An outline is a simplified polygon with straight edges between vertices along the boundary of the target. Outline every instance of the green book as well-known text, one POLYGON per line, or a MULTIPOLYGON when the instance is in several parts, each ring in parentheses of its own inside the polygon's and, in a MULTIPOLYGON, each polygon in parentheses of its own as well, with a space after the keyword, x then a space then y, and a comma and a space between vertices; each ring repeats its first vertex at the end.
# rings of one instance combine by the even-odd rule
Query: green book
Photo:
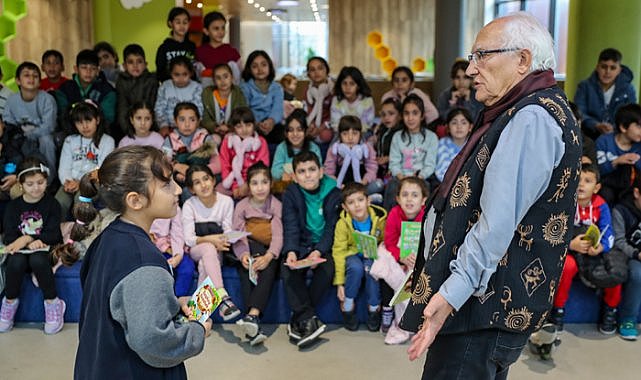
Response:
POLYGON ((403 259, 413 254, 417 254, 417 250, 418 250, 421 231, 421 222, 402 222, 401 226, 400 245, 400 258, 403 259))
POLYGON ((600 231, 597 225, 593 224, 591 224, 588 228, 584 235, 583 240, 585 240, 589 241, 594 248, 597 248, 603 235, 603 233, 605 233, 609 227, 609 225, 602 231, 600 231))
POLYGON ((353 237, 356 243, 359 252, 362 252, 365 257, 375 260, 377 259, 377 253, 378 243, 376 237, 364 233, 353 231, 353 237))
POLYGON ((402 284, 395 292, 394 296, 393 296, 388 305, 389 307, 393 307, 393 306, 411 298, 412 294, 411 293, 411 277, 413 273, 412 269, 408 271, 402 284))

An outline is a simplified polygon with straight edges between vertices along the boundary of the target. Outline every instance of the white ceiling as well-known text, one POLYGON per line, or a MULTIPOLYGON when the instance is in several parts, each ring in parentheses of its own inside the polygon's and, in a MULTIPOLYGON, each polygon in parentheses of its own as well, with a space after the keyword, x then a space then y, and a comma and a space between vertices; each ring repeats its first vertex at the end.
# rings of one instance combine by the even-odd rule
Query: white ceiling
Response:
MULTIPOLYGON (((217 3, 221 6, 221 10, 226 14, 235 16, 239 16, 242 21, 271 21, 271 18, 264 14, 270 10, 283 21, 316 21, 309 0, 288 1, 288 3, 296 3, 296 5, 290 6, 279 4, 279 0, 220 0, 216 1, 206 0, 200 0, 206 4, 209 2, 217 3), (265 12, 260 12, 260 7, 265 7, 265 12), (257 2, 259 7, 254 7, 257 2)), ((316 0, 317 6, 321 21, 327 21, 328 9, 328 0, 316 0)), ((199 0, 193 0, 195 3, 199 0)))

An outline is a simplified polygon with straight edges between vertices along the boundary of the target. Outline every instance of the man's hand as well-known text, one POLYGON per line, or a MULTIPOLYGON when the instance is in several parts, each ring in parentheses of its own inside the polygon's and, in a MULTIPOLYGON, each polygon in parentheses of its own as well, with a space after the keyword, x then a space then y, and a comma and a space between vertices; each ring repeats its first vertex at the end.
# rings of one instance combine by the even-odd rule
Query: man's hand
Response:
POLYGON ((436 293, 425 308, 423 313, 424 317, 424 321, 422 329, 411 339, 411 344, 407 352, 410 360, 413 361, 424 353, 433 342, 436 336, 442 327, 445 321, 454 308, 438 293, 436 293))

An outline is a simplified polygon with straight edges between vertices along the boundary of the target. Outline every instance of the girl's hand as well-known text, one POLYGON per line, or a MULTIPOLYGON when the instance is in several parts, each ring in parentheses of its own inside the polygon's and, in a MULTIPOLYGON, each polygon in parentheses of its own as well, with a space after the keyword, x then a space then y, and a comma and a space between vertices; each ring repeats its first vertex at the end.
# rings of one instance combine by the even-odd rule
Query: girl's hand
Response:
POLYGON ((569 247, 572 251, 582 254, 588 254, 588 252, 591 246, 591 243, 587 240, 582 239, 586 235, 584 234, 580 234, 571 240, 569 247))
POLYGON ((0 181, 0 190, 5 191, 9 191, 13 185, 17 182, 17 177, 15 174, 11 174, 4 177, 0 181))
POLYGON ((229 130, 227 124, 219 124, 217 128, 218 133, 220 133, 222 135, 226 134, 229 130))
POLYGON ((308 128, 307 131, 307 135, 313 138, 316 138, 320 133, 321 129, 314 124, 316 123, 312 123, 308 128))
POLYGON ((31 250, 42 249, 48 246, 39 239, 34 241, 33 241, 27 245, 27 248, 31 250))
POLYGON ((295 265, 298 260, 295 252, 291 251, 293 252, 289 252, 286 258, 285 264, 291 267, 291 266, 295 265))
POLYGON ((27 235, 23 235, 10 244, 6 246, 5 247, 5 252, 12 254, 19 250, 24 248, 28 244, 34 241, 34 240, 31 236, 27 235))
POLYGON ((215 246, 218 251, 228 251, 230 246, 230 244, 227 240, 226 236, 223 234, 220 234, 216 235, 210 235, 210 239, 211 243, 215 246))
POLYGON ((589 248, 587 252, 588 255, 591 256, 596 256, 603 252, 603 248, 602 244, 598 243, 600 244, 595 248, 591 246, 589 248))
POLYGON ((241 199, 249 195, 249 188, 246 182, 240 186, 232 190, 232 195, 234 199, 241 199))
POLYGON ((267 252, 265 254, 254 259, 254 267, 256 271, 261 271, 265 269, 273 259, 274 257, 271 253, 267 252))
MULTIPOLYGON (((313 250, 308 256, 308 258, 310 258, 317 259, 322 257, 321 253, 317 250, 313 250)), ((314 269, 319 265, 314 265, 310 267, 312 268, 310 269, 314 269)))
POLYGON ((337 285, 337 297, 341 303, 344 302, 345 298, 345 290, 344 285, 337 285))
POLYGON ((175 254, 177 255, 173 255, 171 258, 167 259, 168 264, 172 266, 172 268, 175 268, 179 265, 182 260, 183 256, 183 254, 175 254))
POLYGON ((246 252, 241 255, 241 259, 240 260, 243 267, 247 270, 249 269, 249 260, 250 256, 249 252, 246 252))
POLYGON ((413 269, 415 264, 416 258, 416 254, 413 253, 411 254, 405 258, 398 260, 409 269, 413 269))

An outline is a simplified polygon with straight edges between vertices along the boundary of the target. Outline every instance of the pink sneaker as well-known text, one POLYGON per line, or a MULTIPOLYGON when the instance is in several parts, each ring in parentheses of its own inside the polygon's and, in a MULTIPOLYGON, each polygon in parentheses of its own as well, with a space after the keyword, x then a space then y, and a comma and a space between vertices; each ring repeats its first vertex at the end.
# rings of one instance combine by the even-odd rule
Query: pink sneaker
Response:
POLYGON ((66 309, 66 305, 64 301, 58 298, 56 298, 52 303, 44 302, 45 310, 45 317, 44 334, 55 334, 59 332, 63 327, 64 323, 64 313, 66 309))
POLYGON ((14 322, 14 318, 18 308, 19 304, 19 300, 15 299, 12 303, 7 302, 6 296, 2 300, 2 305, 0 311, 0 333, 8 332, 13 328, 14 322))
POLYGON ((407 331, 401 329, 395 320, 390 327, 384 340, 385 344, 392 345, 397 345, 402 344, 406 342, 410 339, 411 333, 407 331))

